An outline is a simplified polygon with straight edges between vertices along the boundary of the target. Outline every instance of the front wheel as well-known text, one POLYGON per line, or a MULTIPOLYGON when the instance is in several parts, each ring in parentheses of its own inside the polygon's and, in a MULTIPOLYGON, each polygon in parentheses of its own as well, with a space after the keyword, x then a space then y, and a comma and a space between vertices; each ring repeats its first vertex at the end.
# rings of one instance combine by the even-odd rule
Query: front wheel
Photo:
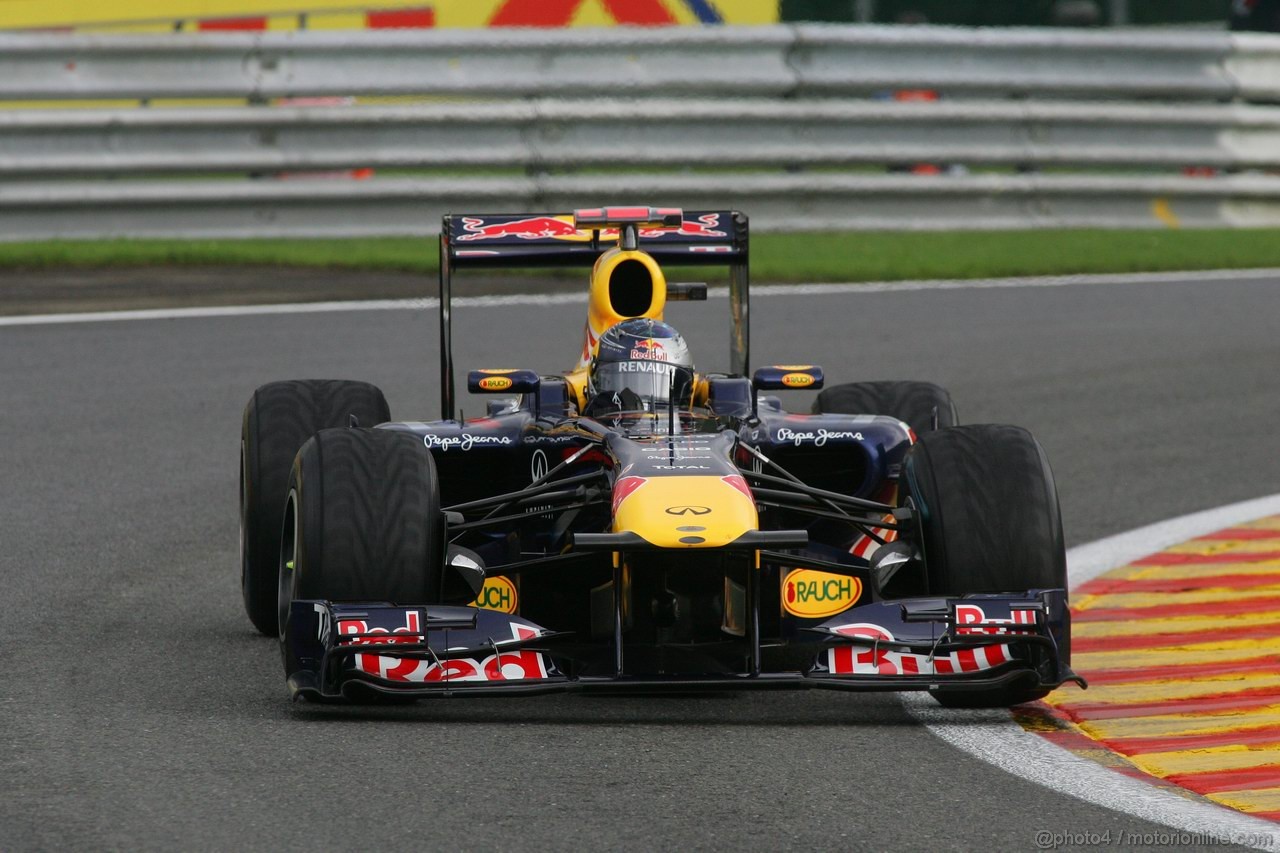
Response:
MULTIPOLYGON (((902 476, 904 505, 910 502, 919 515, 930 595, 958 596, 970 593, 1014 593, 1034 589, 1067 589, 1065 550, 1059 504, 1053 476, 1043 449, 1029 431, 1016 426, 976 425, 944 429, 922 435, 906 456, 902 476)), ((1004 688, 976 693, 934 693, 939 703, 951 707, 1007 706, 1044 697, 1046 689, 1004 688)), ((1058 651, 1063 664, 1070 664, 1069 635, 1058 651)))
POLYGON ((303 445, 292 468, 285 507, 284 529, 278 563, 278 610, 282 644, 286 641, 290 602, 295 599, 341 602, 383 602, 406 605, 435 604, 441 602, 445 550, 444 525, 436 473, 431 454, 418 437, 390 430, 336 429, 320 431, 303 445))
POLYGON ((390 420, 390 412, 382 391, 372 384, 348 380, 291 380, 268 383, 255 390, 243 413, 240 466, 241 582, 245 609, 255 627, 266 636, 277 636, 280 627, 277 621, 277 564, 281 541, 281 523, 290 471, 299 447, 320 429, 348 426, 353 418, 366 428, 390 420))

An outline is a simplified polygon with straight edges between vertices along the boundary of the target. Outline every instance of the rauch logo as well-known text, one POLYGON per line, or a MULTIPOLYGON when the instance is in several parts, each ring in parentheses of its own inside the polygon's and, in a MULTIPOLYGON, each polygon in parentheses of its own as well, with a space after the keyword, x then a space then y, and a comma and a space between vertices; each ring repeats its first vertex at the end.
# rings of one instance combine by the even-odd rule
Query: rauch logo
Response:
POLYGON ((835 615, 847 609, 857 601, 862 593, 862 583, 859 578, 839 575, 807 569, 796 569, 789 573, 783 581, 783 607, 790 614, 807 618, 819 618, 835 615))
POLYGON ((518 601, 516 590, 511 581, 505 577, 499 576, 487 577, 479 594, 471 606, 511 614, 516 612, 518 601))

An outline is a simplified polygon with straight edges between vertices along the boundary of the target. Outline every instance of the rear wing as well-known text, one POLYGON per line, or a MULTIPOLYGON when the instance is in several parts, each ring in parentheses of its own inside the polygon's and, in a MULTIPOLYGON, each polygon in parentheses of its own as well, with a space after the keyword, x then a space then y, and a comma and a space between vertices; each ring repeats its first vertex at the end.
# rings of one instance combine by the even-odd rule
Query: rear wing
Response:
POLYGON ((440 323, 442 419, 449 420, 455 416, 455 386, 451 346, 451 300, 453 271, 470 268, 591 267, 602 252, 617 244, 621 233, 616 223, 632 221, 649 223, 634 228, 639 248, 663 265, 728 266, 730 274, 731 344, 731 372, 746 376, 749 362, 749 331, 748 218, 738 211, 683 211, 675 208, 613 207, 544 214, 448 214, 443 217, 439 250, 440 323))

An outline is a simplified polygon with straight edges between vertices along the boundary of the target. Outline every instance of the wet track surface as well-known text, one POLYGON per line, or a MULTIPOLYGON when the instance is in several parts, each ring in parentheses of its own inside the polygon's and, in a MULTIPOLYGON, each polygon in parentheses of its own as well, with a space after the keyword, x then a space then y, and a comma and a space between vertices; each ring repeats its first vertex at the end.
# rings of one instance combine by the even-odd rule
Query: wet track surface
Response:
MULTIPOLYGON (((0 848, 289 848, 405 845, 430 849, 600 847, 1033 849, 1035 831, 1153 831, 1159 828, 1025 783, 949 747, 913 721, 894 696, 812 693, 658 697, 561 697, 433 702, 384 709, 293 705, 286 698, 276 644, 254 634, 241 609, 237 566, 236 459, 241 408, 254 386, 276 378, 350 376, 381 384, 397 418, 436 416, 435 313, 398 311, 0 328, 0 401, 4 604, 0 624, 6 673, 0 698, 0 848)), ((1185 512, 1280 491, 1280 335, 1280 281, 1198 282, 774 297, 753 301, 754 362, 817 362, 836 380, 919 377, 950 386, 964 422, 1007 421, 1027 425, 1042 439, 1057 474, 1070 545, 1185 512)), ((579 348, 583 305, 459 310, 454 331, 458 366, 566 368, 579 348)), ((688 335, 701 369, 723 368, 727 360, 727 304, 672 305, 668 318, 688 335)), ((806 409, 812 395, 797 393, 790 406, 806 409)))

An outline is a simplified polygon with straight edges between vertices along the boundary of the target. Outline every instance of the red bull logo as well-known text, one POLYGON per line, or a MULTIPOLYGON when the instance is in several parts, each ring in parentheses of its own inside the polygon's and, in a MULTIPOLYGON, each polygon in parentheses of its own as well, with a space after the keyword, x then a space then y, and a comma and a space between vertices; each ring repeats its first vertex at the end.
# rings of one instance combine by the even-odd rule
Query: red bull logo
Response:
POLYGON ((458 241, 471 241, 508 238, 531 240, 554 238, 565 239, 589 239, 589 235, 579 232, 570 221, 554 217, 537 216, 510 221, 487 222, 481 217, 462 217, 464 234, 458 237, 458 241))
POLYGON ((664 345, 659 341, 651 338, 638 341, 634 346, 631 352, 631 358, 636 359, 642 359, 660 361, 666 361, 666 351, 664 345))
MULTIPOLYGON (((552 239, 579 242, 592 240, 592 231, 576 229, 571 217, 534 216, 508 221, 494 221, 479 217, 461 217, 463 234, 456 238, 460 242, 500 239, 543 240, 552 239)), ((640 228, 637 235, 642 239, 657 239, 673 234, 682 238, 723 238, 729 236, 727 232, 719 229, 720 213, 712 213, 684 220, 679 227, 640 228)), ((620 234, 616 228, 599 229, 600 240, 616 240, 620 234)))

